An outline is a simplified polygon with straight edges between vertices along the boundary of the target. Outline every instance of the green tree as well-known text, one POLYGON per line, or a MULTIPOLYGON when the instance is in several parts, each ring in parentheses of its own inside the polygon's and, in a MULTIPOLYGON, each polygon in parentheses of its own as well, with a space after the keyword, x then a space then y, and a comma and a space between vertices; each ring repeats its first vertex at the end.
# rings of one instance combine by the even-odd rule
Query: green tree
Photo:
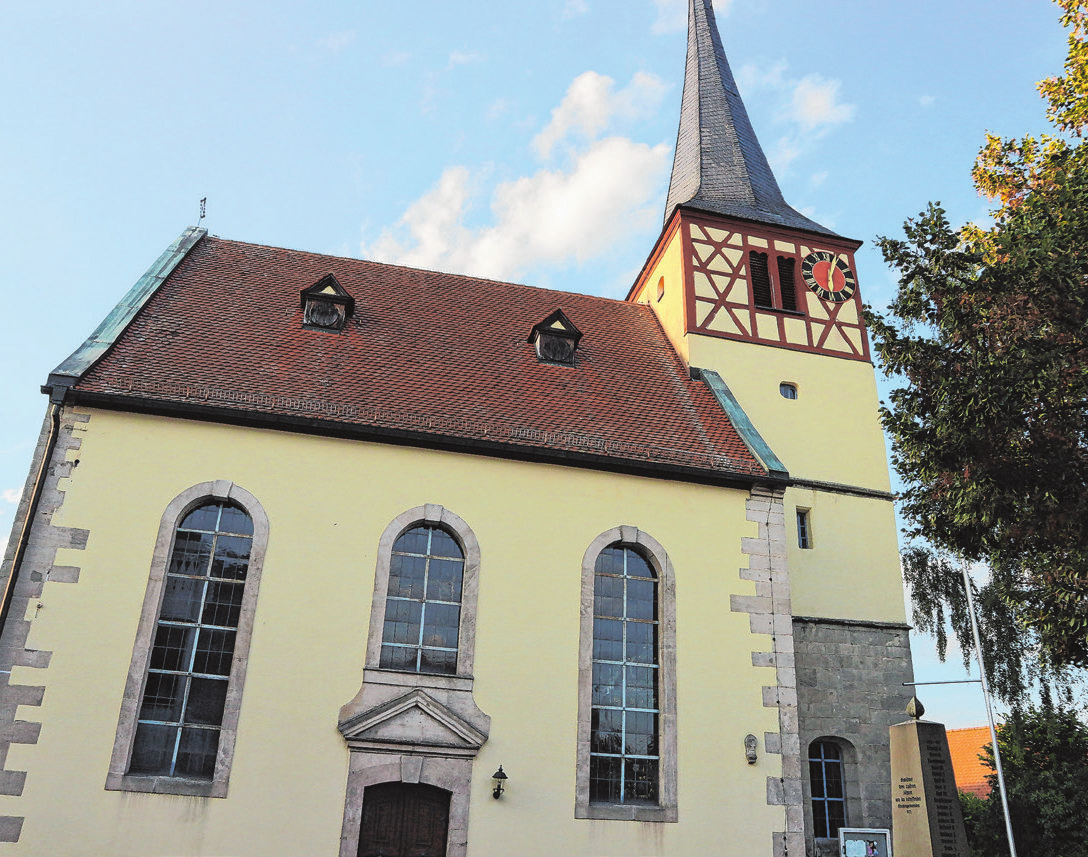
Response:
MULTIPOLYGON (((1020 857, 1088 857, 1088 730, 1071 710, 1053 705, 1049 695, 1044 693, 1040 707, 1014 708, 999 730, 998 738, 1017 850, 1020 857)), ((1005 857, 1008 852, 1004 817, 995 774, 990 775, 991 796, 985 800, 961 793, 961 804, 973 857, 1005 857)), ((992 746, 987 744, 982 755, 983 764, 994 770, 992 746)))
POLYGON ((991 579, 979 594, 988 613, 990 665, 1005 677, 994 685, 1007 699, 1018 696, 1035 673, 1088 666, 1088 144, 1080 138, 1088 125, 1088 0, 1058 0, 1070 36, 1064 74, 1039 84, 1058 134, 1007 140, 989 135, 972 172, 977 188, 996 202, 992 227, 952 227, 938 204, 907 223, 903 239, 879 239, 886 261, 899 272, 899 290, 886 315, 869 311, 866 317, 885 373, 901 382, 881 412, 893 449, 893 465, 906 484, 901 506, 912 536, 937 549, 914 548, 904 556, 918 623, 943 626, 946 606, 957 634, 968 649, 958 566, 949 556, 990 565, 991 579))

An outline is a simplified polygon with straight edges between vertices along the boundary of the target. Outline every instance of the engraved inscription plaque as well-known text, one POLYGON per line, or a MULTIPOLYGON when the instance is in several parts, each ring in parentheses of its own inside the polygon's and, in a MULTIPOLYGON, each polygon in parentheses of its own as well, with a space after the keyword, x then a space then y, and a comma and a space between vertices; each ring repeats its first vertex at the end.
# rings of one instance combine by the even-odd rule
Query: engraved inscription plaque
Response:
POLYGON ((945 731, 943 724, 915 720, 890 727, 893 811, 893 853, 915 857, 970 857, 945 731))

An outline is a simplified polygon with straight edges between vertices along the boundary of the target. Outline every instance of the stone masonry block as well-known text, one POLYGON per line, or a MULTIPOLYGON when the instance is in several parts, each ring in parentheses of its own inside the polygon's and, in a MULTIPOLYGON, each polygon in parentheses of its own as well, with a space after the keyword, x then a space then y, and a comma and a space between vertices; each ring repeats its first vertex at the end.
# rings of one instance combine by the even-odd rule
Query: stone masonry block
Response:
POLYGON ((771 555, 771 547, 766 540, 750 538, 742 538, 742 553, 752 556, 767 556, 771 555))
POLYGON ((22 795, 27 775, 25 771, 5 771, 0 771, 0 795, 17 796, 22 795))
POLYGON ((40 706, 44 697, 45 687, 40 686, 12 685, 5 689, 4 694, 4 703, 11 704, 34 706, 40 706))
POLYGON ((4 816, 0 816, 0 842, 18 842, 21 834, 21 829, 24 821, 23 817, 4 816))
POLYGON ((785 805, 785 791, 782 779, 775 777, 767 777, 767 804, 770 806, 780 806, 785 805))
POLYGON ((0 741, 7 741, 11 743, 26 744, 36 744, 40 735, 41 723, 17 720, 9 724, 0 724, 0 741))
POLYGON ((55 566, 48 572, 48 579, 50 582, 63 583, 78 583, 81 568, 68 566, 55 566))
POLYGON ((732 612, 741 612, 753 614, 767 614, 771 612, 772 606, 771 599, 753 596, 730 595, 730 607, 732 612))

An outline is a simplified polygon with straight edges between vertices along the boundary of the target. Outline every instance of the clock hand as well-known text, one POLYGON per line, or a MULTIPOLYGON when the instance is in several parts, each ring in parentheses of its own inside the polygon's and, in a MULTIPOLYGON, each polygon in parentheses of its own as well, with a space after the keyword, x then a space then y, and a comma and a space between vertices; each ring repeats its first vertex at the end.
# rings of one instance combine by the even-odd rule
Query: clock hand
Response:
POLYGON ((835 271, 839 257, 833 253, 829 265, 827 279, 827 287, 828 291, 835 292, 835 286, 834 277, 835 271))

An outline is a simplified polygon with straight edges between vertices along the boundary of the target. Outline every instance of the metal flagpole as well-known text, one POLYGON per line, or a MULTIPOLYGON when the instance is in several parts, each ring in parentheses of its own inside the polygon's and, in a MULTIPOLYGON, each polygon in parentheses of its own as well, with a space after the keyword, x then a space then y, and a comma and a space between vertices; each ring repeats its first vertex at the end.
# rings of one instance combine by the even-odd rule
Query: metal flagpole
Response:
POLYGON ((1000 754, 992 710, 986 671, 983 659, 970 579, 967 562, 962 562, 962 568, 976 656, 979 667, 981 684, 985 702, 999 788, 1006 826, 1011 857, 1017 857, 1000 754))

